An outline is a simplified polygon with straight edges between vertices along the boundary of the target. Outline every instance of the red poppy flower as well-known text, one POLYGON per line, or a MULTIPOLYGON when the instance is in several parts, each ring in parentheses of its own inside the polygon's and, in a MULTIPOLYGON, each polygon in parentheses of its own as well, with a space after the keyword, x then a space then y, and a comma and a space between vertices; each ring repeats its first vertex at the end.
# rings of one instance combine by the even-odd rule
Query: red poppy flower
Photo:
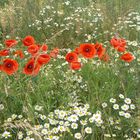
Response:
POLYGON ((22 59, 24 58, 24 54, 23 54, 22 50, 18 50, 15 52, 13 53, 18 56, 22 59))
POLYGON ((78 61, 78 55, 74 52, 69 52, 71 53, 67 53, 65 58, 68 63, 69 61, 69 63, 78 61))
POLYGON ((18 42, 15 40, 11 40, 13 39, 9 40, 5 40, 5 43, 6 47, 10 48, 16 45, 17 45, 18 42))
POLYGON ((23 39, 23 43, 25 46, 29 46, 35 44, 35 39, 31 36, 27 36, 23 39))
POLYGON ((81 44, 80 47, 80 52, 82 55, 84 57, 89 59, 94 57, 96 53, 96 50, 94 45, 93 44, 89 44, 87 43, 85 44, 81 44))
POLYGON ((106 53, 106 55, 105 53, 101 59, 102 60, 106 62, 108 62, 110 60, 110 56, 106 53))
POLYGON ((113 47, 118 51, 120 52, 124 52, 126 49, 126 40, 124 39, 118 39, 114 37, 115 38, 112 38, 110 42, 113 47))
POLYGON ((74 51, 76 54, 80 54, 80 50, 78 46, 77 49, 76 47, 74 51))
POLYGON ((38 45, 32 45, 28 46, 28 47, 27 51, 32 55, 36 54, 37 53, 39 49, 38 45))
POLYGON ((1 50, 0 52, 0 56, 8 56, 10 52, 8 51, 10 50, 4 49, 6 50, 1 50))
POLYGON ((2 71, 8 74, 9 75, 11 75, 15 73, 18 69, 18 64, 16 60, 9 59, 5 59, 3 62, 2 67, 2 71))
POLYGON ((0 64, 0 71, 2 71, 2 64, 0 64))
POLYGON ((103 48, 102 44, 96 43, 95 46, 96 52, 99 58, 101 59, 105 53, 106 49, 104 48, 103 48))
POLYGON ((38 56, 37 61, 40 65, 46 64, 50 61, 51 57, 47 54, 42 54, 38 56))
POLYGON ((122 60, 127 61, 125 62, 130 62, 134 60, 134 56, 130 53, 125 53, 127 54, 123 54, 120 58, 122 60))
POLYGON ((59 48, 55 48, 50 52, 50 56, 53 58, 56 58, 59 52, 59 48))
POLYGON ((73 70, 79 70, 81 67, 82 66, 80 62, 74 62, 70 63, 70 68, 73 70))
POLYGON ((43 45, 40 47, 41 51, 45 51, 44 52, 48 50, 48 46, 44 44, 45 45, 43 45))
POLYGON ((33 76, 37 75, 40 69, 41 68, 39 63, 38 63, 33 59, 29 60, 29 61, 25 66, 23 70, 23 73, 27 75, 35 75, 33 76))

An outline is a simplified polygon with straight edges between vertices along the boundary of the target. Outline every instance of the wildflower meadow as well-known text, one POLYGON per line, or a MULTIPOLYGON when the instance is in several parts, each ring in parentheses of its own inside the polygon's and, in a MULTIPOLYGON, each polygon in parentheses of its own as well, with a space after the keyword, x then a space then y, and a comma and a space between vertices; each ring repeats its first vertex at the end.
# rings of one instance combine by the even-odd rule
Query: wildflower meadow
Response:
POLYGON ((0 0, 0 140, 140 140, 140 0, 0 0))

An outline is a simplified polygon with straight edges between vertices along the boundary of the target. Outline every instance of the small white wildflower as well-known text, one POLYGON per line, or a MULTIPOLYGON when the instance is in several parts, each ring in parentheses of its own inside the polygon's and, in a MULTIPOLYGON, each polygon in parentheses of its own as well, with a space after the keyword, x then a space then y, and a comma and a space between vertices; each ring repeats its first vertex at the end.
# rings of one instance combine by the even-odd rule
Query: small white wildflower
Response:
POLYGON ((22 115, 18 115, 18 117, 20 120, 23 116, 22 115))
POLYGON ((66 112, 62 110, 60 112, 59 110, 58 117, 59 119, 63 119, 66 115, 66 112))
POLYGON ((110 100, 111 103, 116 103, 116 99, 112 98, 110 100))
POLYGON ((50 124, 46 123, 44 125, 45 128, 49 128, 50 126, 50 124))
POLYGON ((56 127, 54 127, 51 131, 53 132, 51 133, 57 134, 59 131, 60 130, 56 127))
POLYGON ((11 122, 12 120, 12 118, 8 118, 7 121, 7 122, 11 122))
POLYGON ((102 107, 105 108, 107 107, 107 103, 103 102, 105 103, 102 103, 102 107))
POLYGON ((96 114, 98 113, 94 114, 93 115, 93 120, 95 120, 96 121, 101 119, 101 114, 96 114))
POLYGON ((11 137, 11 136, 10 132, 6 131, 2 134, 3 139, 4 138, 7 139, 11 137))
POLYGON ((76 123, 72 123, 71 126, 72 129, 77 129, 78 128, 78 124, 76 123))
POLYGON ((70 126, 70 124, 67 120, 64 124, 64 126, 67 126, 65 127, 70 126))
POLYGON ((53 136, 53 140, 59 140, 59 136, 53 136))
POLYGON ((89 122, 92 123, 95 121, 94 117, 90 117, 92 118, 89 118, 89 122))
POLYGON ((81 133, 75 133, 74 137, 77 139, 81 139, 82 137, 81 133))
POLYGON ((124 95, 122 93, 121 95, 120 93, 119 98, 124 99, 124 95))
POLYGON ((130 107, 133 111, 135 108, 136 108, 134 104, 131 104, 130 107))
POLYGON ((64 121, 59 121, 59 124, 62 125, 64 124, 64 121))
POLYGON ((99 125, 103 124, 103 120, 99 119, 100 120, 96 120, 96 125, 101 126, 99 125))
POLYGON ((13 120, 16 119, 17 115, 15 114, 14 114, 11 116, 13 120))
POLYGON ((69 121, 74 122, 78 121, 79 119, 77 115, 75 114, 74 114, 68 117, 68 119, 69 121))
POLYGON ((88 127, 87 128, 86 126, 85 131, 87 134, 91 134, 92 132, 92 128, 88 127))
POLYGON ((46 116, 44 115, 40 115, 40 119, 43 120, 47 119, 46 118, 46 116))
POLYGON ((131 117, 130 113, 125 113, 124 117, 125 115, 125 118, 130 118, 131 117))
POLYGON ((119 109, 119 105, 118 104, 114 104, 113 107, 116 111, 117 110, 119 109))
POLYGON ((20 133, 19 131, 17 135, 19 140, 23 139, 23 134, 20 130, 20 133))
POLYGON ((48 134, 48 130, 46 129, 42 129, 41 133, 44 135, 47 135, 48 134))
POLYGON ((81 125, 85 126, 86 124, 87 126, 87 120, 82 120, 80 121, 81 125))
POLYGON ((66 128, 64 126, 60 126, 59 124, 58 128, 60 132, 62 132, 66 131, 66 128))
POLYGON ((8 39, 11 37, 8 35, 5 37, 8 39))
POLYGON ((0 111, 2 111, 4 109, 4 105, 2 104, 0 104, 0 111))
POLYGON ((36 111, 40 111, 43 110, 43 107, 38 105, 36 105, 35 108, 36 111))
POLYGON ((125 105, 121 106, 121 109, 125 111, 127 111, 129 109, 129 105, 123 104, 125 105))
POLYGON ((127 98, 123 101, 127 104, 131 104, 131 99, 129 98, 127 98))
POLYGON ((124 111, 120 111, 119 114, 120 116, 124 116, 125 114, 125 112, 124 111))
POLYGON ((26 132, 28 136, 32 135, 34 133, 32 131, 28 131, 26 132))
POLYGON ((67 5, 70 5, 70 1, 66 1, 65 4, 65 5, 69 6, 67 5))

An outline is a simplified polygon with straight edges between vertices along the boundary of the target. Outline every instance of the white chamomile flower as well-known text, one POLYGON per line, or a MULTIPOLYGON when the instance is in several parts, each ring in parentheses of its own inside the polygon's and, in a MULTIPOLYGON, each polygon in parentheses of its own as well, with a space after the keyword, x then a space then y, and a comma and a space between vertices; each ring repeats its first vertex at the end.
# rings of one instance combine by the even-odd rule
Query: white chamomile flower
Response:
POLYGON ((4 109, 4 105, 2 104, 0 104, 0 111, 2 111, 4 109))
POLYGON ((125 105, 121 106, 121 109, 125 111, 127 111, 129 109, 129 105, 123 104, 125 105))
POLYGON ((87 126, 87 120, 82 120, 80 121, 81 125, 85 126, 86 124, 87 126))
POLYGON ((41 133, 44 135, 47 135, 48 134, 48 130, 46 129, 42 129, 41 133))
POLYGON ((124 116, 125 114, 125 112, 124 111, 120 111, 119 114, 120 116, 124 116))
POLYGON ((53 112, 57 115, 58 115, 60 111, 61 110, 57 109, 53 112))
POLYGON ((62 132, 66 131, 65 127, 64 126, 60 126, 59 124, 58 128, 60 132, 62 132))
POLYGON ((66 1, 65 4, 66 5, 68 6, 70 3, 70 1, 66 1))
POLYGON ((12 118, 8 118, 7 121, 7 122, 11 122, 12 120, 12 118))
POLYGON ((22 115, 18 115, 18 117, 20 120, 23 116, 22 115))
POLYGON ((105 103, 102 103, 102 107, 105 108, 107 107, 107 103, 103 102, 105 103))
POLYGON ((56 127, 54 127, 51 131, 53 132, 51 133, 57 134, 59 131, 60 130, 56 127))
POLYGON ((91 134, 92 132, 92 128, 88 127, 87 128, 86 126, 85 131, 87 134, 91 134))
POLYGON ((99 119, 97 121, 96 119, 96 124, 100 126, 102 123, 103 125, 103 120, 99 119))
POLYGON ((67 120, 64 124, 64 126, 67 126, 65 127, 70 126, 70 124, 67 120))
POLYGON ((64 124, 64 121, 59 121, 59 124, 62 125, 64 124))
POLYGON ((123 101, 127 104, 131 104, 131 99, 129 98, 127 98, 123 101))
POLYGON ((94 118, 95 117, 91 117, 90 119, 89 117, 89 122, 92 123, 95 121, 94 118))
POLYGON ((89 109, 90 105, 88 104, 86 104, 84 105, 86 109, 89 109))
POLYGON ((16 119, 17 115, 15 114, 14 114, 11 116, 13 120, 16 119))
POLYGON ((74 137, 77 139, 81 139, 82 137, 81 133, 75 133, 74 137))
POLYGON ((44 119, 48 118, 44 115, 40 115, 40 119, 42 120, 46 120, 44 119))
POLYGON ((95 120, 96 121, 101 119, 101 114, 93 114, 93 120, 95 120))
POLYGON ((31 131, 27 131, 27 135, 29 136, 33 134, 33 132, 31 131))
POLYGON ((79 120, 78 116, 75 114, 72 115, 68 117, 68 121, 73 122, 75 122, 79 120))
POLYGON ((125 118, 130 118, 131 116, 131 114, 129 113, 125 113, 124 117, 125 115, 125 118))
POLYGON ((36 105, 35 108, 36 111, 40 111, 44 108, 42 106, 36 105))
POLYGON ((49 123, 45 123, 44 126, 45 128, 49 128, 50 126, 50 124, 49 123))
POLYGON ((20 130, 20 133, 19 131, 17 135, 19 140, 23 139, 23 134, 20 130))
POLYGON ((124 99, 124 95, 122 93, 121 95, 120 93, 119 98, 124 99))
POLYGON ((76 123, 72 123, 71 126, 72 129, 77 129, 78 128, 78 124, 76 123))
POLYGON ((110 100, 111 103, 116 103, 116 99, 112 98, 110 100))
POLYGON ((59 136, 53 136, 53 140, 59 140, 59 136))
POLYGON ((59 112, 58 117, 59 119, 63 119, 66 115, 66 112, 62 110, 60 111, 59 112))
POLYGON ((114 110, 118 110, 119 109, 119 105, 118 104, 114 104, 113 106, 114 110))
POLYGON ((133 111, 135 108, 136 108, 134 104, 131 104, 130 107, 133 111))
POLYGON ((6 131, 2 134, 3 139, 4 138, 7 139, 11 137, 11 136, 10 132, 6 131))

